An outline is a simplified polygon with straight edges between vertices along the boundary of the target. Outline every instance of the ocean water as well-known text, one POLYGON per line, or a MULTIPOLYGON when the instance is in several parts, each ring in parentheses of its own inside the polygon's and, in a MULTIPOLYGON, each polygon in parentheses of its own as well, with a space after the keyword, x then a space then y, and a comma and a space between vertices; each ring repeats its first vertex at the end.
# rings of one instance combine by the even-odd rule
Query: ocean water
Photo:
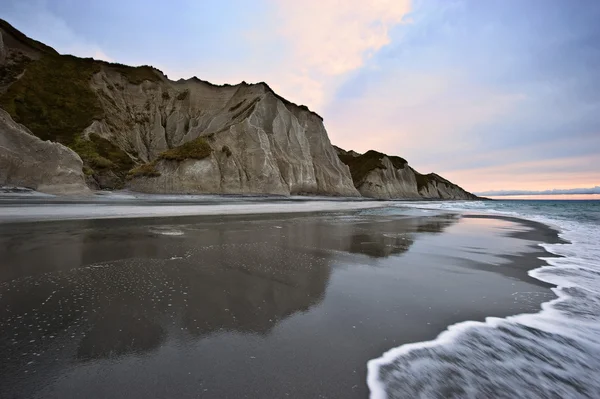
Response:
POLYGON ((518 315, 505 318, 487 318, 485 322, 468 321, 451 326, 432 341, 408 344, 392 349, 368 363, 368 383, 372 398, 491 398, 600 398, 600 201, 560 201, 544 200, 526 201, 512 200, 506 201, 403 203, 396 205, 402 208, 419 208, 431 211, 452 211, 512 216, 545 223, 557 229, 561 238, 569 242, 562 244, 541 244, 548 252, 560 256, 544 258, 547 265, 529 272, 531 276, 557 286, 553 290, 558 298, 542 305, 540 313, 518 315))

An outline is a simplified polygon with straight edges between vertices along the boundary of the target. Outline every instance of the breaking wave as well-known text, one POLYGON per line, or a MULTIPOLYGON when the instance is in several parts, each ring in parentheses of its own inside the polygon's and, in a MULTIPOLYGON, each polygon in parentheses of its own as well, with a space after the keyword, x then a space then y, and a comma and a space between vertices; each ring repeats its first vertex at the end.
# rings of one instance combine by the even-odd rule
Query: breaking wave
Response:
POLYGON ((557 286, 553 290, 558 298, 542 305, 542 310, 535 314, 525 314, 503 318, 488 318, 483 322, 468 321, 452 325, 432 341, 408 344, 393 349, 368 363, 368 383, 372 398, 411 398, 416 397, 439 398, 459 397, 478 398, 505 398, 526 397, 530 398, 567 397, 571 398, 600 397, 600 288, 600 203, 574 203, 567 201, 560 205, 553 201, 544 203, 494 202, 405 204, 398 206, 453 211, 473 211, 519 217, 544 223, 557 228, 561 237, 569 242, 564 244, 541 244, 547 251, 560 257, 542 258, 548 264, 528 273, 533 277, 557 286))

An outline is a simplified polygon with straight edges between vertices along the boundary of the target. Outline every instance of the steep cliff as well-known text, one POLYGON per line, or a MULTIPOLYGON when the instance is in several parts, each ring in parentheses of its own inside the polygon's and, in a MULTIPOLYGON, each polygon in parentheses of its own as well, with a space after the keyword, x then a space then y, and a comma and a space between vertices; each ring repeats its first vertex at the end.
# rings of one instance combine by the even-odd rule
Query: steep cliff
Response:
POLYGON ((90 192, 87 188, 82 170, 82 161, 76 153, 61 144, 44 141, 34 136, 24 127, 14 122, 6 112, 0 109, 0 185, 12 185, 26 187, 50 194, 84 194, 90 192))
MULTIPOLYGON (((470 199, 476 197, 435 174, 421 175, 410 167, 404 159, 370 151, 364 154, 334 149, 330 142, 321 117, 304 106, 298 106, 277 95, 266 83, 217 86, 196 78, 173 81, 151 66, 134 67, 59 54, 53 49, 26 36, 0 19, 0 105, 9 115, 2 114, 5 126, 13 126, 11 118, 29 129, 26 137, 58 142, 62 145, 39 141, 33 147, 53 146, 52 156, 64 157, 65 169, 58 168, 56 184, 61 185, 66 171, 75 191, 83 172, 88 186, 97 189, 118 189, 124 187, 150 193, 303 194, 354 196, 362 195, 375 198, 417 198, 470 199)), ((3 140, 10 144, 3 150, 4 164, 11 172, 2 171, 3 180, 16 183, 15 175, 30 186, 45 186, 28 175, 34 169, 26 168, 16 174, 14 166, 22 153, 22 166, 35 163, 28 149, 19 148, 32 140, 14 139, 14 135, 3 140)), ((50 166, 43 176, 47 180, 50 166)))
POLYGON ((26 37, 2 20, 0 27, 3 43, 0 61, 0 104, 16 121, 25 125, 38 137, 62 143, 77 152, 83 160, 89 184, 96 188, 120 188, 124 186, 144 192, 199 193, 258 193, 281 194, 307 193, 330 195, 358 196, 347 166, 340 161, 330 142, 320 116, 277 95, 264 83, 217 86, 195 78, 173 82, 156 69, 147 66, 133 67, 57 54, 51 49, 26 37), (209 147, 203 157, 169 157, 164 154, 173 151, 186 155, 177 148, 200 141, 209 147))
POLYGON ((408 165, 405 159, 395 156, 391 156, 371 150, 364 154, 360 154, 354 151, 348 151, 335 147, 339 157, 350 169, 355 186, 363 196, 368 197, 386 199, 449 199, 466 200, 477 199, 477 197, 438 175, 433 173, 425 175, 421 174, 408 165))

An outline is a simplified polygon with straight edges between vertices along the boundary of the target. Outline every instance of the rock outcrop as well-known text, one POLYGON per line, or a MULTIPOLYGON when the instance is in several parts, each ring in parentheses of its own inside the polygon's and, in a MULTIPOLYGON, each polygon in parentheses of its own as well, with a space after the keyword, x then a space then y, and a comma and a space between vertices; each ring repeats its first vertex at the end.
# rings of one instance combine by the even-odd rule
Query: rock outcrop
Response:
POLYGON ((154 164, 157 172, 150 176, 133 176, 126 185, 135 190, 146 192, 193 193, 249 193, 294 194, 305 193, 350 196, 358 196, 348 169, 339 159, 330 143, 321 118, 308 110, 281 99, 265 83, 218 86, 196 79, 173 82, 163 79, 154 82, 146 81, 141 86, 130 84, 120 73, 105 69, 92 78, 92 88, 98 93, 103 109, 107 110, 105 118, 90 125, 85 131, 85 135, 96 134, 114 143, 141 162, 154 164), (160 154, 200 138, 205 140, 212 150, 205 159, 162 160, 160 154))
POLYGON ((90 192, 87 188, 82 170, 82 162, 80 158, 75 152, 60 144, 41 140, 33 135, 24 127, 14 122, 8 113, 0 109, 0 185, 10 185, 31 188, 41 192, 52 194, 84 194, 90 192))
POLYGON ((385 199, 439 199, 468 200, 477 199, 477 197, 438 175, 433 173, 425 175, 421 174, 408 165, 407 161, 397 156, 391 156, 371 150, 364 154, 360 154, 354 151, 346 151, 340 148, 336 147, 337 154, 343 162, 349 166, 355 186, 361 194, 366 197, 385 199))
POLYGON ((321 117, 304 106, 298 106, 278 96, 264 83, 217 86, 195 78, 173 82, 153 67, 131 67, 58 54, 21 34, 5 22, 0 21, 0 34, 8 38, 8 55, 0 67, 4 89, 0 94, 0 106, 39 137, 62 143, 80 154, 90 178, 89 183, 96 188, 120 188, 124 186, 146 192, 200 193, 320 194, 325 195, 358 196, 347 167, 339 160, 330 142, 321 117), (205 159, 163 160, 160 155, 198 139, 206 140, 212 151, 205 159), (128 173, 137 166, 154 170, 151 174, 128 173))

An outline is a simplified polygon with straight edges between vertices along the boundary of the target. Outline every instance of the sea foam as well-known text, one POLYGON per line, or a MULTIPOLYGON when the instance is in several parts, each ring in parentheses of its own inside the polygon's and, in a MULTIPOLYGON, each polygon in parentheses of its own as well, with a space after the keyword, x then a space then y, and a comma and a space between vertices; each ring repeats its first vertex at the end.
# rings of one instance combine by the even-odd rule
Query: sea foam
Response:
POLYGON ((542 305, 542 310, 535 314, 525 314, 503 318, 488 318, 483 322, 468 321, 452 325, 432 341, 408 344, 392 349, 380 357, 369 362, 367 382, 373 398, 425 397, 429 398, 468 397, 474 398, 503 397, 507 398, 524 397, 533 398, 566 397, 573 398, 600 397, 600 275, 600 229, 597 224, 566 218, 555 212, 551 216, 521 210, 517 206, 501 210, 483 202, 403 204, 399 206, 454 211, 473 211, 519 217, 544 223, 558 228, 560 237, 570 242, 566 244, 540 244, 550 253, 561 256, 542 258, 548 265, 528 272, 532 277, 556 285, 553 290, 558 298, 542 305))

